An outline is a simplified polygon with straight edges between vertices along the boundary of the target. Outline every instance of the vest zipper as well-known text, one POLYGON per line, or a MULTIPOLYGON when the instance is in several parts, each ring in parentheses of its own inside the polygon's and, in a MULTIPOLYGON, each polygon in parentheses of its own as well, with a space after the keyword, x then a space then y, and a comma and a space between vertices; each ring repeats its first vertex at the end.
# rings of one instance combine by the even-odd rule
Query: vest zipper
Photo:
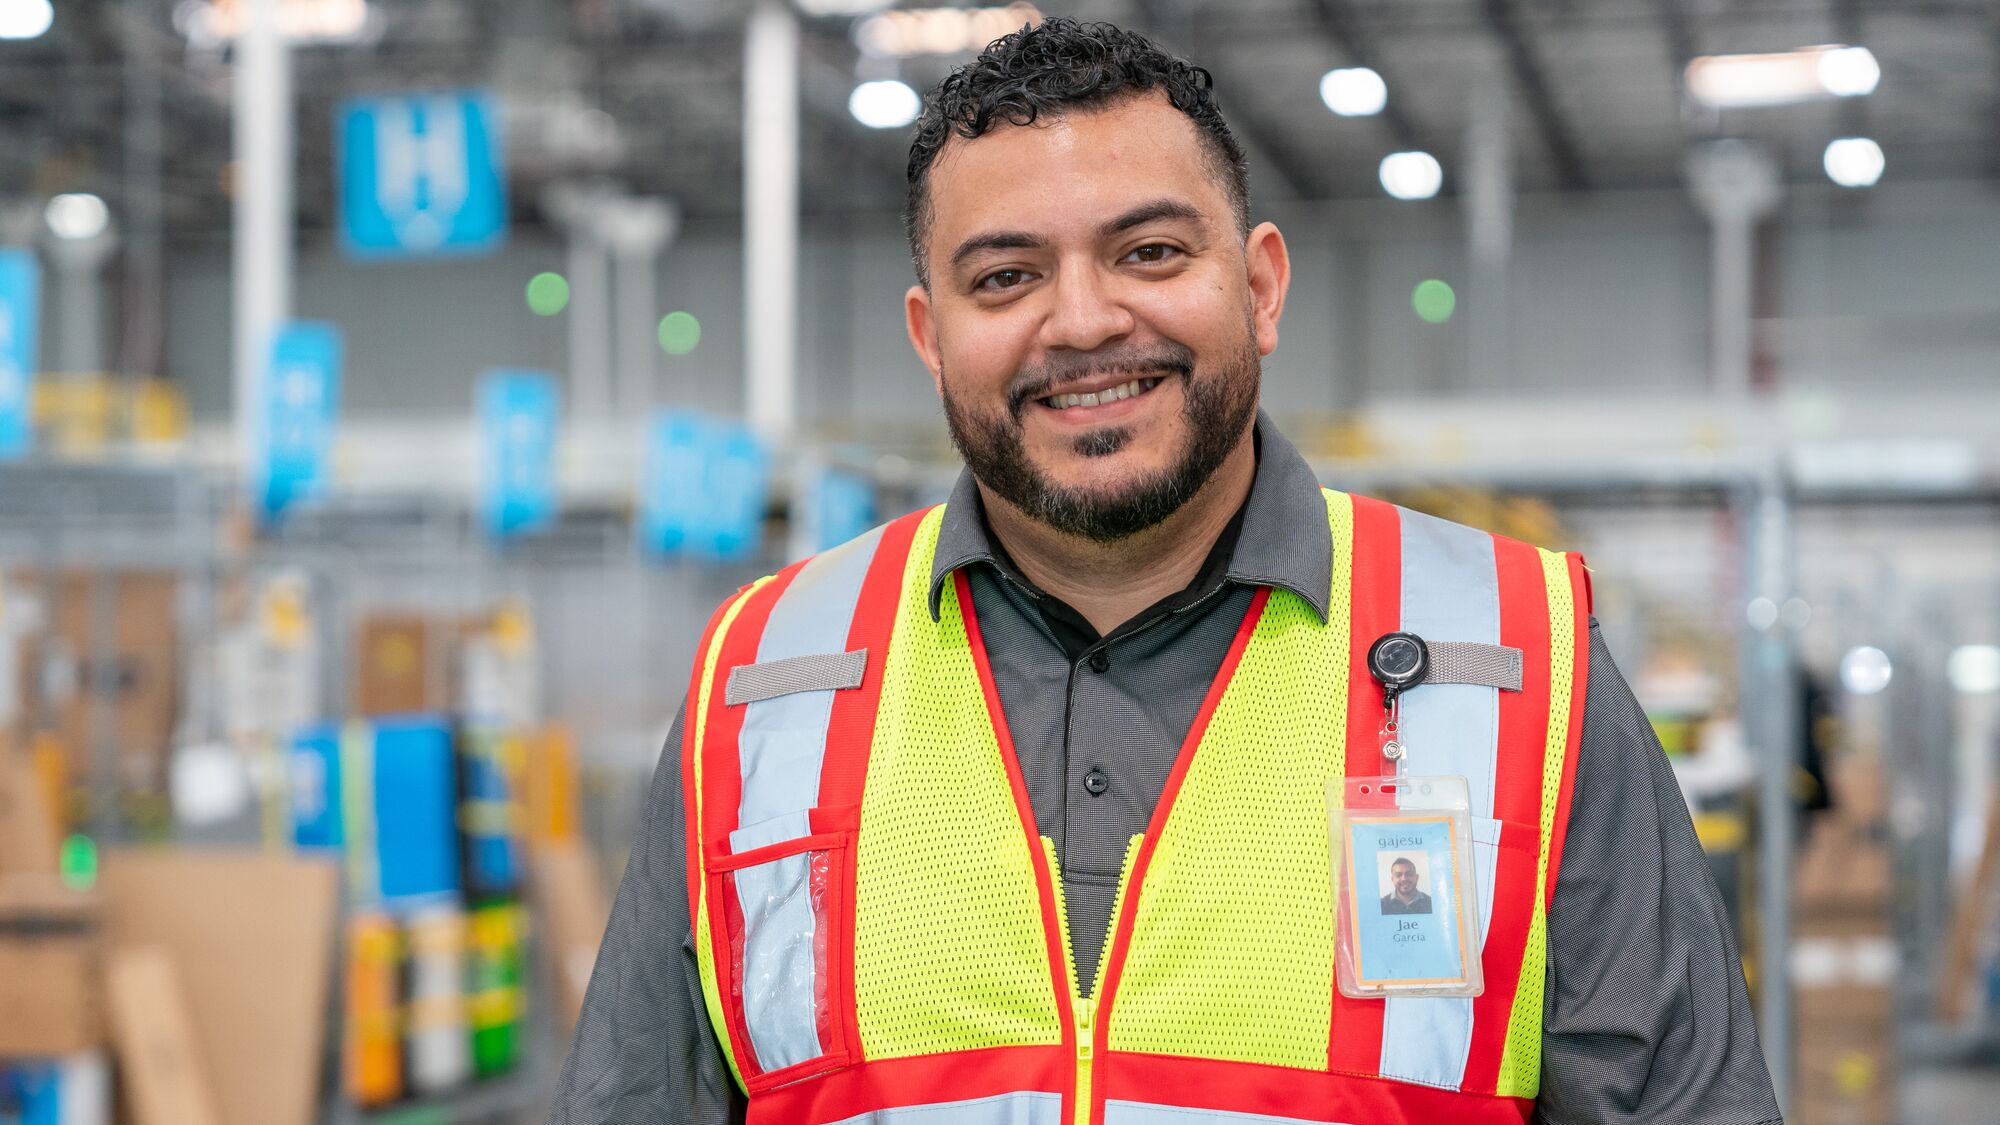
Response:
POLYGON ((1076 1036, 1077 1071, 1072 1119, 1074 1125, 1089 1125, 1091 1118, 1095 1012, 1091 999, 1082 995, 1079 986, 1056 845, 1053 839, 1042 835, 1040 839, 1050 877, 1057 917, 1058 933, 1066 975, 1065 985, 1076 1036))

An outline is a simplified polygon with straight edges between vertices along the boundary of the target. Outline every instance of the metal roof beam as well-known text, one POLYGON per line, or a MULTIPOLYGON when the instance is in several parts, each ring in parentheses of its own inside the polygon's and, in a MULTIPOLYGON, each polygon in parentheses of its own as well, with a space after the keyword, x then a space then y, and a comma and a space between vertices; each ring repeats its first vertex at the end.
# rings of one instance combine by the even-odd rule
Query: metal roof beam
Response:
POLYGON ((1583 162, 1575 131, 1557 105, 1542 60, 1517 19, 1513 0, 1482 0, 1482 8, 1489 27, 1502 46, 1507 62, 1556 170, 1559 184, 1567 191, 1588 190, 1590 181, 1583 162))

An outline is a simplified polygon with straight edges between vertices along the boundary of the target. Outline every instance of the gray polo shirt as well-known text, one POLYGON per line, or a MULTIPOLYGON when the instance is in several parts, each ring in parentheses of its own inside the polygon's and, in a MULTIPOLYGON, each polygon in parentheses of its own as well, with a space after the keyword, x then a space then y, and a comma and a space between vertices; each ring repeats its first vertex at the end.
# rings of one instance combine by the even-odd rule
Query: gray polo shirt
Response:
MULTIPOLYGON (((1080 986, 1093 985, 1127 839, 1144 832, 1178 750, 1255 592, 1264 585, 1288 588, 1325 613, 1333 562, 1318 481, 1294 447, 1260 415, 1257 471, 1250 495, 1190 585, 1102 637, 1077 612, 1029 584, 989 534, 971 475, 961 475, 942 524, 932 579, 933 605, 952 572, 965 572, 1039 831, 1056 842, 1080 986)), ((1753 1025, 1732 931, 1670 768, 1642 710, 1613 664, 1593 622, 1587 694, 1570 819, 1549 922, 1542 1081, 1536 1119, 1554 1125, 1637 1123, 1689 1125, 1762 1125, 1780 1120, 1753 1025)), ((687 912, 677 718, 658 767, 551 1114, 551 1125, 726 1124, 743 1120, 743 1101, 728 1076, 702 1001, 687 912)))

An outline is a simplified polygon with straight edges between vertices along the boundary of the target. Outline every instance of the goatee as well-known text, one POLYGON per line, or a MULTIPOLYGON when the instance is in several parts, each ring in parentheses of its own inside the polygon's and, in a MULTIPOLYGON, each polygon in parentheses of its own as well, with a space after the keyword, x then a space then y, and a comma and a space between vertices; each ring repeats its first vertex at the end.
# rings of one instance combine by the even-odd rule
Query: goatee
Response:
MULTIPOLYGON (((1032 518, 1060 532, 1102 543, 1114 543, 1160 524, 1187 503, 1222 465, 1255 415, 1261 363, 1253 343, 1215 371, 1196 372, 1191 350, 1174 343, 1110 353, 1074 353, 1021 372, 1010 387, 1007 415, 986 417, 966 408, 951 392, 949 379, 941 376, 942 398, 950 436, 976 480, 1032 518), (1172 463, 1162 470, 1111 489, 1090 489, 1062 484, 1049 478, 1026 454, 1023 418, 1034 401, 1055 387, 1096 373, 1181 379, 1185 438, 1172 463)), ((1072 447, 1080 457, 1102 457, 1120 452, 1134 437, 1130 428, 1110 424, 1078 435, 1072 447)))

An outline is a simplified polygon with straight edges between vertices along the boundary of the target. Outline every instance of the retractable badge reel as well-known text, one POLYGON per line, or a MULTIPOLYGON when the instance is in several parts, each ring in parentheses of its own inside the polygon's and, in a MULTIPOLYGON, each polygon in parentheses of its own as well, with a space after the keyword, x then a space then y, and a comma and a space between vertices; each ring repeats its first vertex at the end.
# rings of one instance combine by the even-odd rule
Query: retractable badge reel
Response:
POLYGON ((1366 998, 1480 995, 1483 991, 1475 870, 1472 859, 1469 791, 1463 777, 1412 775, 1402 724, 1403 695, 1425 682, 1431 668, 1430 648, 1416 633, 1392 632, 1377 639, 1368 650, 1365 665, 1382 690, 1384 714, 1378 740, 1385 767, 1379 777, 1353 776, 1328 783, 1330 841, 1336 909, 1336 960, 1339 989, 1345 996, 1366 998))

